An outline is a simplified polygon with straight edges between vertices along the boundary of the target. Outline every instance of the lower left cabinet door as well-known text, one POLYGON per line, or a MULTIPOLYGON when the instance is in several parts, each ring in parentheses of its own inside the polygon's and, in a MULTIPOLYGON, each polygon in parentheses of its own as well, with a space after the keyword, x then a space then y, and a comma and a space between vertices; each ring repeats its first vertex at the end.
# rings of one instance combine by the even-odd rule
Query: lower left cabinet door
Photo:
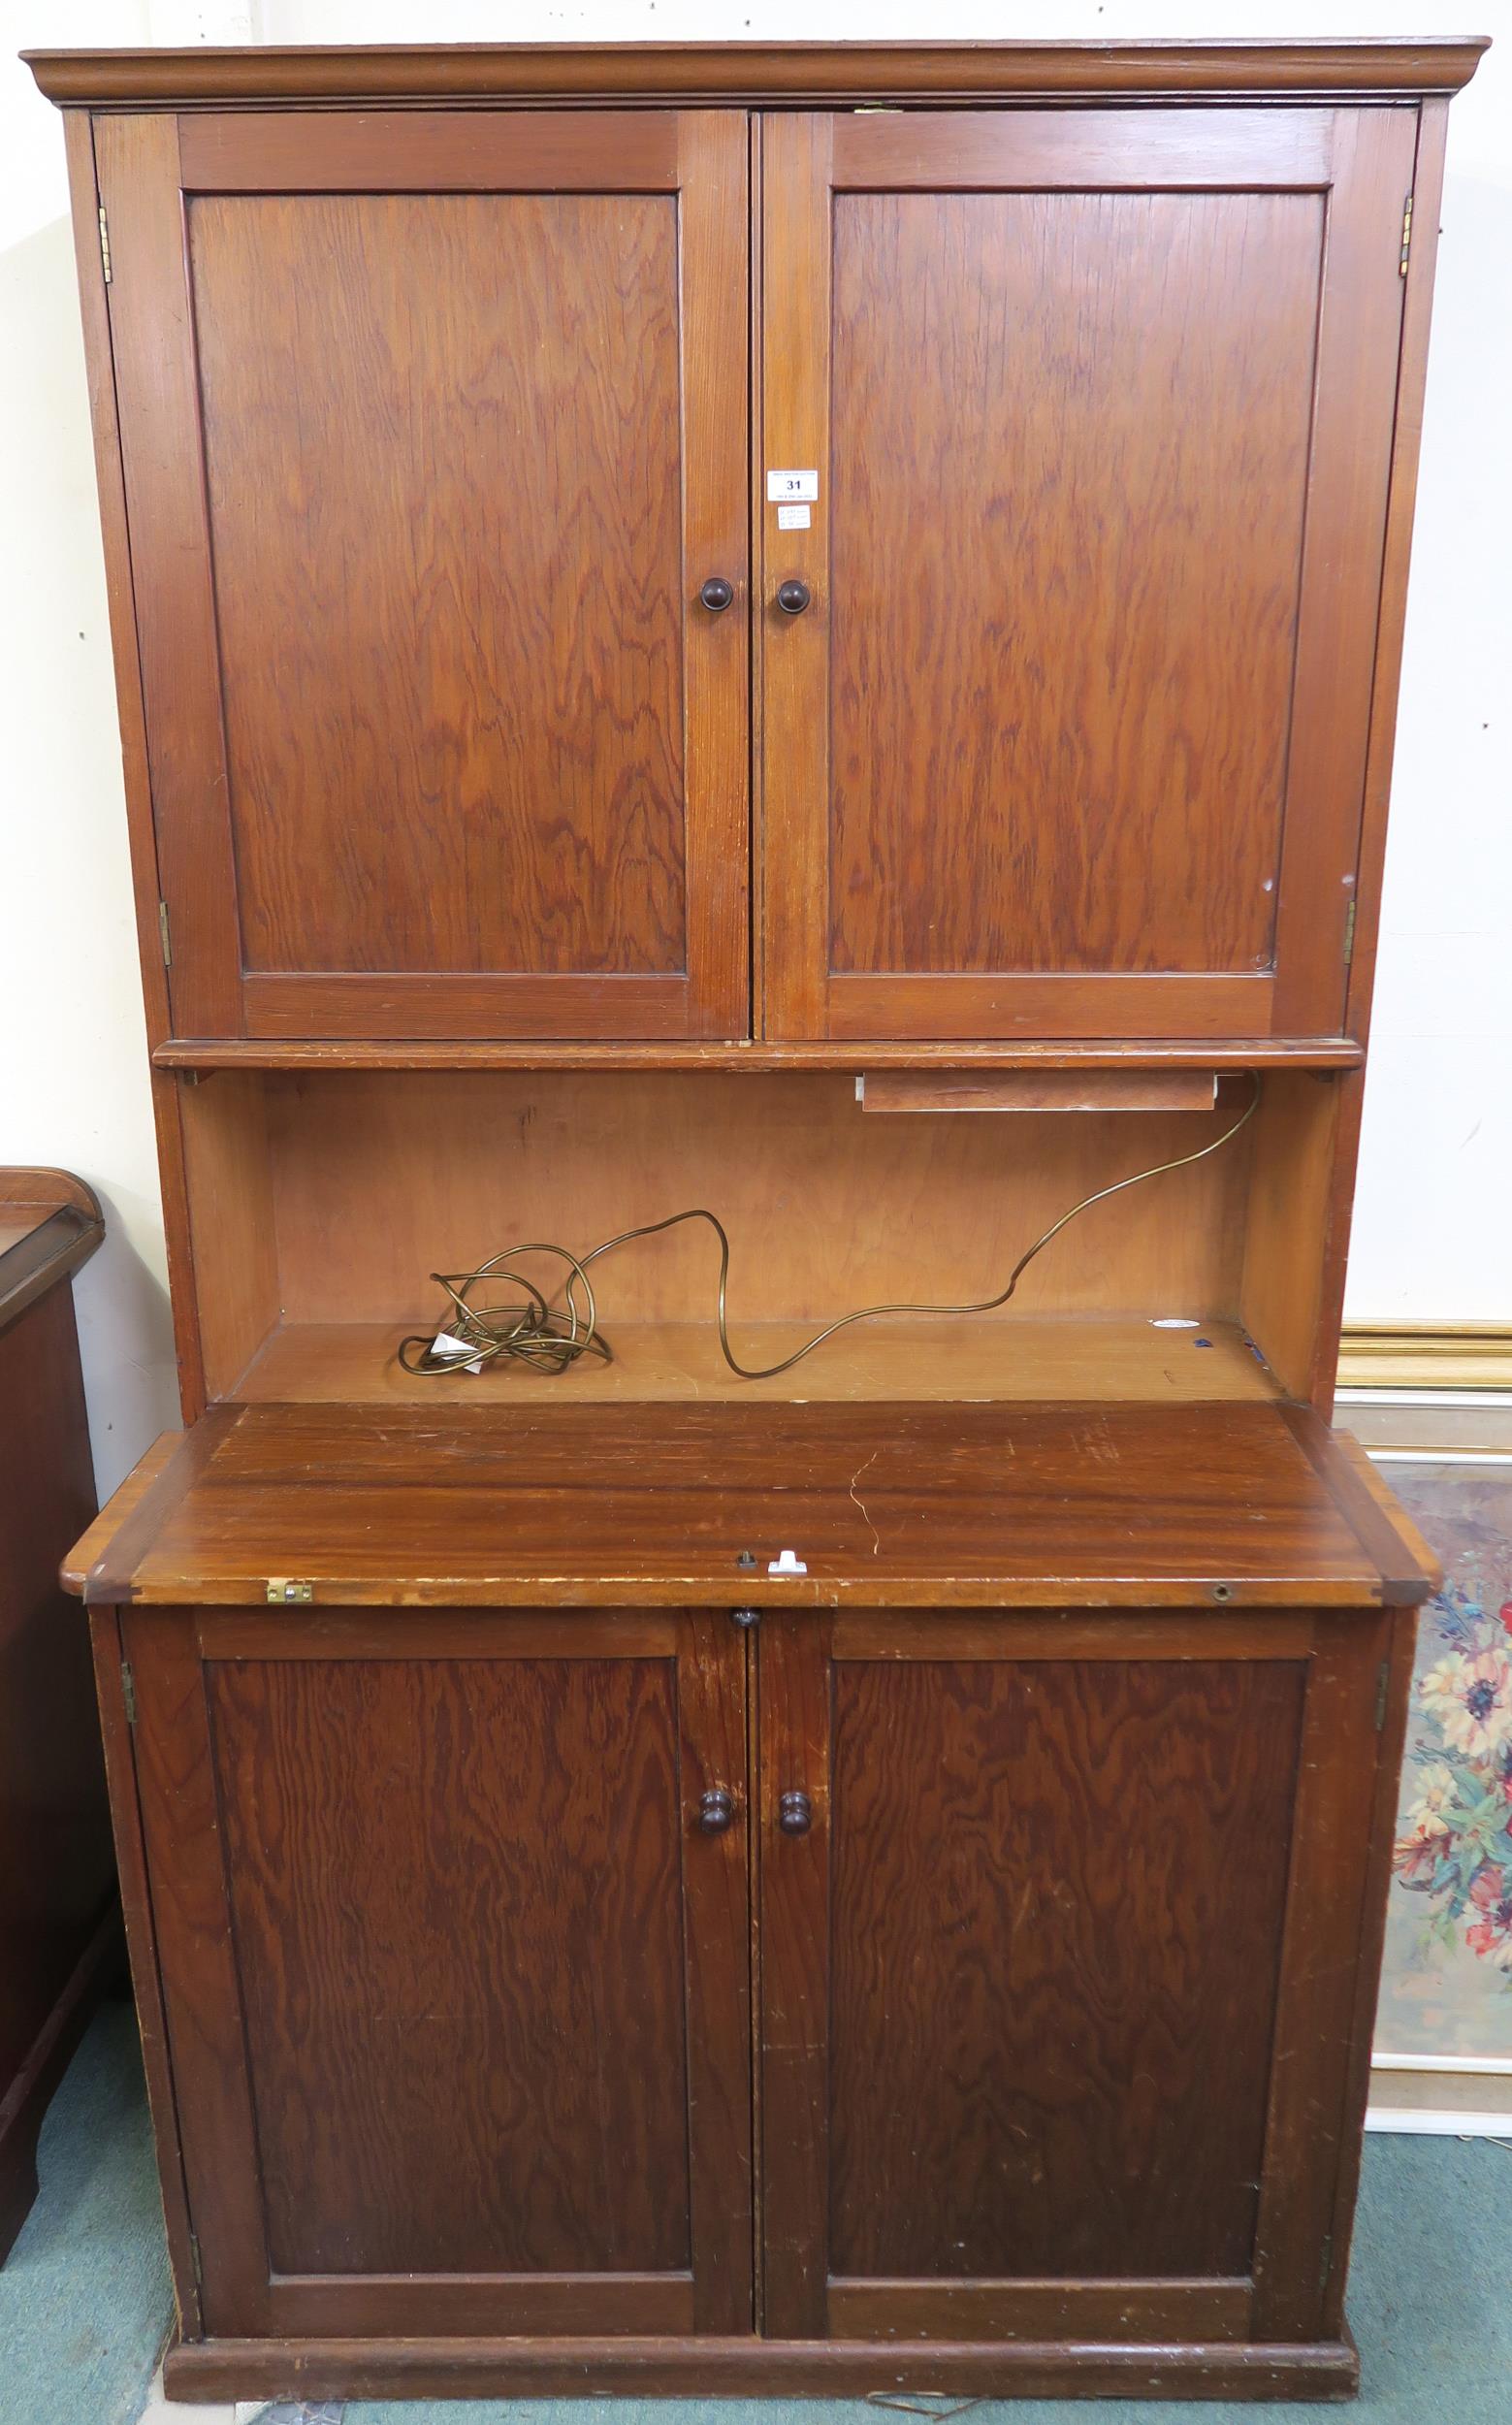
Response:
POLYGON ((209 2338, 734 2334, 752 2329, 746 1642, 726 1617, 681 1611, 466 1613, 135 1610, 123 1622, 137 1702, 137 1767, 188 2199, 202 2265, 204 2330, 209 2338))

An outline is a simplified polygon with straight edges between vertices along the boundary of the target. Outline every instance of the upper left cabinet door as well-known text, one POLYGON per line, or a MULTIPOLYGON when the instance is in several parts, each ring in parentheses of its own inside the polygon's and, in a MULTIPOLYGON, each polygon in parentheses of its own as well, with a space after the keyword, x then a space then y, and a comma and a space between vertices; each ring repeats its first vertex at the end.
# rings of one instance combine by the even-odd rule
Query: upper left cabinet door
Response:
POLYGON ((747 129, 739 113, 411 112, 102 116, 94 140, 113 259, 109 297, 161 891, 169 914, 172 1022, 180 1036, 294 1039, 726 1037, 747 1031, 747 129), (734 591, 723 612, 699 600, 711 579, 734 591))

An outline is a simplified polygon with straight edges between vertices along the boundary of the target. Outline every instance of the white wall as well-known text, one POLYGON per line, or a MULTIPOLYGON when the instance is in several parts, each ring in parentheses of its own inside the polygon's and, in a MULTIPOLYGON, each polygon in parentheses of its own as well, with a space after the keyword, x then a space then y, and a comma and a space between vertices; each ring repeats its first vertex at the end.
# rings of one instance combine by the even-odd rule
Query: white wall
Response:
MULTIPOLYGON (((1297 33, 1299 16, 1265 4, 1018 6, 997 0, 581 0, 514 8, 445 0, 0 0, 0 1160, 78 1168, 106 1199, 111 1240, 77 1283, 98 1481, 108 1491, 175 1408, 159 1206, 130 904, 122 794, 60 124, 12 54, 25 45, 272 41, 1092 36, 1297 33)), ((1512 1203, 1512 714, 1509 709, 1512 454, 1506 438, 1512 379, 1512 4, 1497 0, 1471 13, 1501 43, 1453 110, 1372 1065, 1350 1284, 1351 1310, 1381 1316, 1512 1319, 1506 1208, 1512 1203)), ((1312 32, 1414 35, 1432 29, 1432 0, 1405 8, 1334 5, 1312 32)))

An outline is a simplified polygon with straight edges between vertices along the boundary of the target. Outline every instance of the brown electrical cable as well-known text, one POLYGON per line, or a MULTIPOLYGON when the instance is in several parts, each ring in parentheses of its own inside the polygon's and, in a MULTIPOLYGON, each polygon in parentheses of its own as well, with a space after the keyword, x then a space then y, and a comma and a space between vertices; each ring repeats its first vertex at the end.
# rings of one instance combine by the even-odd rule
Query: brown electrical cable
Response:
POLYGON ((450 1299, 450 1315, 443 1335, 457 1343, 437 1353, 433 1338, 416 1334, 401 1341, 397 1358, 404 1371, 419 1377, 481 1366, 502 1358, 558 1374, 588 1353, 611 1362, 612 1350, 597 1329, 596 1305, 587 1267, 621 1246, 694 1219, 708 1222, 720 1240, 721 1256, 717 1299, 718 1335, 724 1361, 735 1376, 756 1381, 784 1374, 846 1326, 883 1316, 954 1317, 985 1314, 1006 1306, 1030 1263, 1072 1221, 1094 1205, 1154 1178, 1189 1166, 1218 1151, 1243 1129, 1259 1107, 1260 1078, 1253 1075, 1251 1099, 1239 1116, 1219 1137, 1190 1153, 1153 1166, 1089 1194, 1057 1218, 1019 1257, 1003 1290, 986 1300, 957 1305, 896 1303, 873 1305, 836 1318, 782 1361, 759 1370, 743 1366, 731 1351, 725 1308, 731 1245, 722 1221, 706 1208, 694 1208, 621 1232, 580 1258, 563 1246, 539 1241, 513 1245, 466 1275, 431 1275, 450 1299), (539 1254, 555 1257, 568 1268, 561 1305, 514 1267, 522 1257, 539 1254), (523 1304, 474 1307, 469 1293, 491 1277, 505 1279, 523 1291, 523 1304))

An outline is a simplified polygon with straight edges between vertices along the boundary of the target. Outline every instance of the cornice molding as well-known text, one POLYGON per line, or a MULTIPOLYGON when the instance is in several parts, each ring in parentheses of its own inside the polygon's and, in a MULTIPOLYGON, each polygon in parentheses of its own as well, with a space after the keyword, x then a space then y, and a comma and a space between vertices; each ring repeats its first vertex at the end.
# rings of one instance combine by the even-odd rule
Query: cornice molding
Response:
POLYGON ((1415 41, 849 44, 657 44, 36 49, 21 53, 45 95, 59 106, 142 110, 284 104, 329 107, 457 103, 782 106, 830 106, 903 99, 938 105, 1013 101, 1328 100, 1409 98, 1458 91, 1473 75, 1488 39, 1464 36, 1415 41))

